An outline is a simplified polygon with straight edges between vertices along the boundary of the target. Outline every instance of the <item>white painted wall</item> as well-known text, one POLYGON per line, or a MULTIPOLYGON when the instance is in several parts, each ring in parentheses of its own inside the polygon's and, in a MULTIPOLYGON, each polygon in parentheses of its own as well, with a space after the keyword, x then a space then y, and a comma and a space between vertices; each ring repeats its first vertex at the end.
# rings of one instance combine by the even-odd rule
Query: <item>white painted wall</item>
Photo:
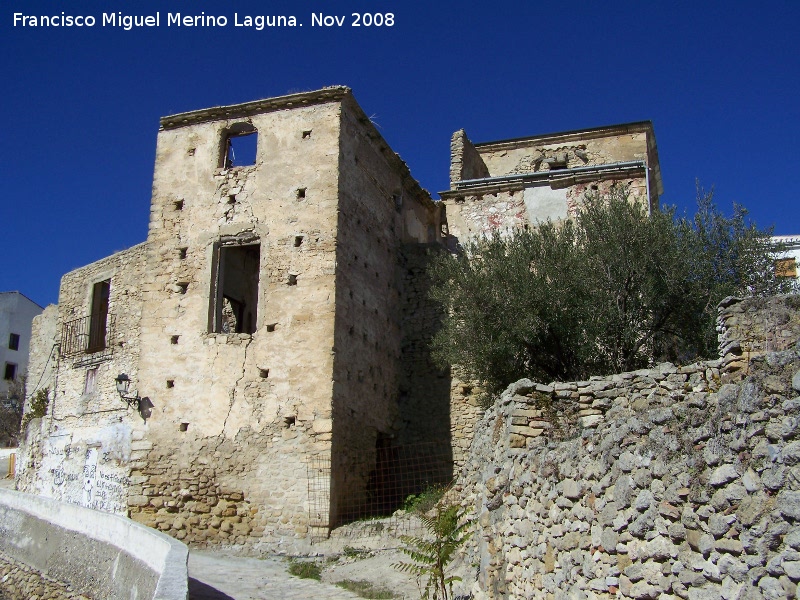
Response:
POLYGON ((0 397, 5 397, 9 387, 9 382, 2 378, 5 373, 5 363, 17 364, 17 377, 24 375, 26 371, 28 363, 32 319, 43 311, 43 308, 19 292, 12 291, 10 292, 0 292, 0 397), (11 333, 20 335, 18 350, 13 350, 8 347, 11 333))

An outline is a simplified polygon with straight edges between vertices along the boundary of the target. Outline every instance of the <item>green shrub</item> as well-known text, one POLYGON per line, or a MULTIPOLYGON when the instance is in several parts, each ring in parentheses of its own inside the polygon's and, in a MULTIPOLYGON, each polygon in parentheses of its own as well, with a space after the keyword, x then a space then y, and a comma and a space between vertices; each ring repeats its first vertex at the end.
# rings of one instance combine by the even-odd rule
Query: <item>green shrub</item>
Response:
POLYGON ((321 569, 320 565, 313 561, 304 561, 296 559, 291 559, 288 570, 290 574, 300 578, 309 579, 313 579, 319 581, 321 578, 321 569))
POLYGON ((29 404, 29 409, 22 419, 21 429, 24 430, 32 419, 44 417, 47 413, 49 402, 49 388, 43 388, 34 393, 29 404))
POLYGON ((472 532, 467 532, 473 521, 465 518, 458 506, 445 507, 438 503, 434 517, 421 516, 428 535, 424 537, 414 536, 402 536, 401 539, 406 546, 400 550, 412 558, 413 563, 400 562, 392 565, 398 570, 412 574, 421 579, 427 577, 422 598, 426 600, 449 600, 452 596, 452 584, 456 581, 461 581, 460 577, 447 575, 447 567, 453 559, 455 551, 468 540, 472 532))
POLYGON ((449 487, 439 484, 435 485, 427 486, 423 491, 418 494, 408 495, 404 502, 403 509, 407 512, 414 512, 420 514, 424 514, 432 510, 441 499, 449 487))
POLYGON ((389 589, 375 586, 370 582, 362 580, 357 581, 351 580, 344 580, 336 583, 337 586, 357 594, 361 597, 374 600, 390 600, 396 597, 394 593, 389 589))

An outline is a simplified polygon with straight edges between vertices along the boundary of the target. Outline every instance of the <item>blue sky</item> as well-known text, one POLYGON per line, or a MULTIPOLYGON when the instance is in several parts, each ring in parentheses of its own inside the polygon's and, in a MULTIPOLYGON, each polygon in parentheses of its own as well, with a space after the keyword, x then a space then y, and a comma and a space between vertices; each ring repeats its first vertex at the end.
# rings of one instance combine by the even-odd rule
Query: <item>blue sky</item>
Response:
POLYGON ((462 126, 476 142, 642 120, 654 121, 665 191, 661 202, 692 211, 696 180, 715 189, 718 205, 729 213, 733 202, 745 205, 759 226, 774 225, 776 234, 800 234, 796 151, 800 137, 800 2, 642 2, 502 3, 371 1, 138 0, 6 0, 0 9, 0 53, 2 64, 0 159, 5 182, 2 220, 0 290, 19 290, 40 304, 55 303, 62 274, 146 239, 156 135, 159 116, 340 84, 351 86, 358 101, 423 186, 435 195, 448 187, 449 135, 462 126), (13 14, 61 14, 95 16, 99 23, 91 28, 15 28, 13 14), (395 13, 394 27, 311 27, 311 14, 344 15, 349 25, 352 12, 395 13), (100 26, 103 12, 161 16, 161 27, 130 30, 100 26), (233 26, 234 15, 295 15, 304 27, 255 29, 233 26), (229 26, 188 29, 165 25, 166 13, 226 15, 229 26))

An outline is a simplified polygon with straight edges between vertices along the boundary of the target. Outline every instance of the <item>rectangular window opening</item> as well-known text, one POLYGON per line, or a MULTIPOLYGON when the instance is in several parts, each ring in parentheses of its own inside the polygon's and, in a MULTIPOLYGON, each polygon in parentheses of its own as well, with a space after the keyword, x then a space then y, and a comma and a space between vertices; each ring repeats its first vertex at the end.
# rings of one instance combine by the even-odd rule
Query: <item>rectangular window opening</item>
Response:
POLYGON ((260 262, 260 244, 236 245, 228 245, 220 244, 216 249, 215 255, 214 274, 212 281, 211 303, 209 332, 230 334, 237 333, 254 333, 256 329, 260 262))
POLYGON ((226 132, 223 167, 227 169, 230 168, 255 165, 257 153, 257 130, 250 123, 236 123, 226 132))
POLYGON ((92 353, 104 350, 107 346, 107 324, 109 309, 110 285, 110 280, 106 280, 95 283, 93 287, 89 328, 89 337, 87 349, 87 353, 92 353))
POLYGON ((17 370, 17 364, 5 362, 4 379, 8 381, 12 381, 16 378, 17 370))
POLYGON ((11 350, 19 350, 20 336, 19 334, 11 333, 9 337, 8 348, 11 350))

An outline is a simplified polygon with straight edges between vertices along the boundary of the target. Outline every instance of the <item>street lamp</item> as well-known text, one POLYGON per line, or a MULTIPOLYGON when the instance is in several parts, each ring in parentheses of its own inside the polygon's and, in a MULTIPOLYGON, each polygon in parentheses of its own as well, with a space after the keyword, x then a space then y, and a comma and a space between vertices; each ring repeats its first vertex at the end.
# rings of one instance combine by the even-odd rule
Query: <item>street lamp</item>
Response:
POLYGON ((134 408, 138 411, 140 411, 141 403, 141 399, 138 394, 128 395, 128 391, 130 386, 131 381, 127 374, 121 372, 115 379, 117 392, 118 392, 122 401, 126 403, 129 407, 134 408))

